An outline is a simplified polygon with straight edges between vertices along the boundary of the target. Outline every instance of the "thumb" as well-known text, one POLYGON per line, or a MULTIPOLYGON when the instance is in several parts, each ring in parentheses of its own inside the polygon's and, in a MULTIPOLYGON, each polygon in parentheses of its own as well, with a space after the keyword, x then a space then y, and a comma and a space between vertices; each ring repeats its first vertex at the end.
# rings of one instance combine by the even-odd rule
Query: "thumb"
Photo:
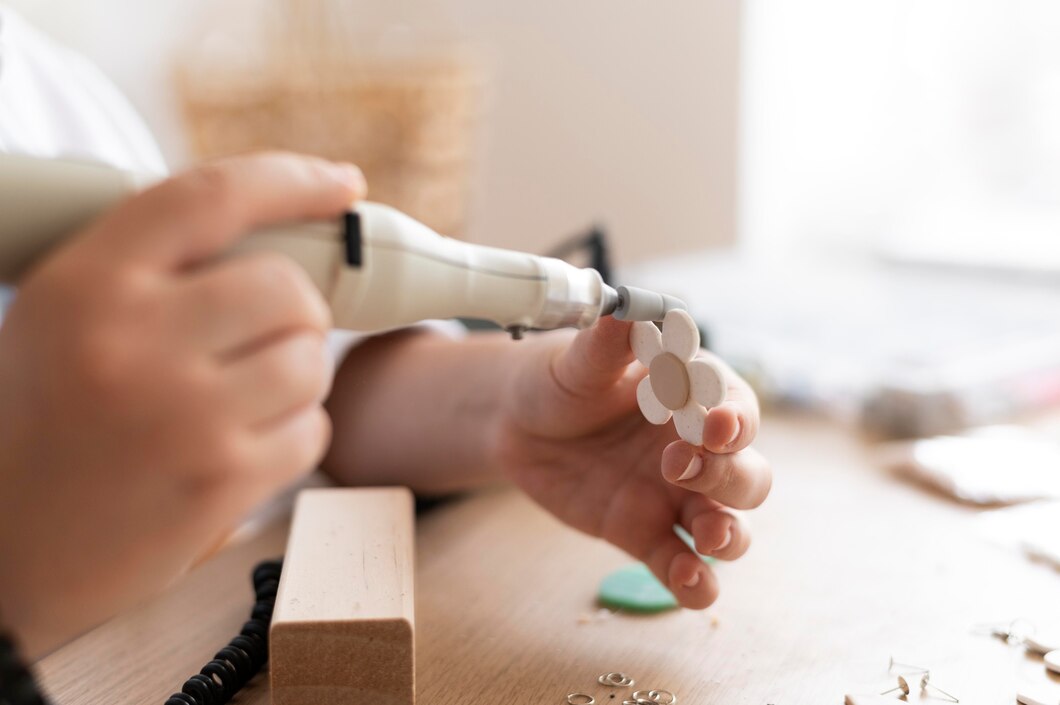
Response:
POLYGON ((554 362, 553 372, 556 383, 566 392, 577 397, 588 397, 612 388, 624 375, 628 366, 634 358, 629 341, 631 322, 617 320, 609 316, 600 319, 594 326, 578 333, 568 347, 554 362))
POLYGON ((601 429, 603 425, 636 409, 635 379, 624 379, 634 358, 628 341, 631 323, 602 318, 596 325, 571 336, 569 330, 546 333, 533 337, 536 342, 526 347, 529 365, 519 365, 512 398, 516 402, 510 407, 520 420, 519 425, 537 435, 554 439, 573 438, 601 429))
POLYGON ((113 249, 112 256, 123 260, 135 259, 170 268, 181 268, 213 257, 228 249, 243 235, 262 226, 300 220, 316 220, 337 217, 365 194, 364 178, 356 167, 346 164, 335 164, 322 159, 278 152, 234 157, 208 163, 178 175, 125 202, 93 227, 98 243, 113 249))

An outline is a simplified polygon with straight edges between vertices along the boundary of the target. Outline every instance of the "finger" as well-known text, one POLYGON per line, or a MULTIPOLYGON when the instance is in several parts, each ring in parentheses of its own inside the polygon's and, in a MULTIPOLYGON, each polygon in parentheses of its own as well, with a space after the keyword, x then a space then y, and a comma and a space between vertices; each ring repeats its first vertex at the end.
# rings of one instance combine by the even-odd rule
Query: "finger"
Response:
MULTIPOLYGON (((601 537, 626 551, 638 560, 643 561, 661 583, 667 587, 682 606, 700 609, 712 604, 718 596, 717 580, 710 569, 674 532, 672 527, 676 518, 670 505, 652 502, 650 497, 634 487, 622 495, 619 503, 613 506, 609 522, 605 522, 601 537), (630 526, 627 516, 638 516, 638 525, 630 526)), ((708 500, 693 498, 695 503, 709 504, 708 500)))
POLYGON ((716 454, 678 440, 665 448, 662 459, 662 475, 669 482, 677 487, 701 494, 726 506, 739 509, 749 509, 759 506, 768 495, 772 482, 772 472, 766 459, 751 447, 735 453, 716 454))
POLYGON ((609 389, 622 378, 634 358, 629 341, 631 323, 619 321, 609 317, 603 317, 594 326, 578 333, 570 344, 553 362, 553 377, 562 390, 575 398, 590 398, 601 392, 609 389))
POLYGON ((716 363, 724 372, 727 387, 725 401, 720 405, 709 410, 704 425, 703 442, 706 449, 716 453, 732 453, 748 447, 757 435, 760 423, 760 412, 757 397, 749 385, 725 363, 715 356, 708 353, 704 353, 699 356, 716 363))
POLYGON ((299 220, 315 220, 337 217, 365 192, 363 175, 353 165, 332 163, 322 159, 278 152, 236 157, 211 162, 174 177, 127 201, 93 228, 99 239, 113 249, 116 257, 127 257, 175 268, 195 264, 225 251, 244 234, 261 226, 299 220))
POLYGON ((254 443, 254 454, 257 467, 271 479, 286 482, 296 479, 316 467, 323 457, 331 437, 331 421, 321 406, 311 406, 289 416, 260 433, 254 443))
POLYGON ((692 519, 689 531, 695 542, 697 552, 722 560, 734 560, 742 556, 750 546, 750 533, 744 517, 740 513, 725 509, 714 509, 702 513, 692 519))
POLYGON ((233 407, 236 417, 253 427, 267 426, 308 406, 321 403, 329 391, 333 376, 333 362, 324 337, 314 333, 304 333, 286 337, 268 344, 249 355, 237 359, 224 366, 223 395, 233 407))
POLYGON ((683 607, 694 609, 704 609, 715 602, 720 591, 717 580, 710 568, 678 538, 669 531, 667 536, 654 548, 645 560, 646 564, 656 577, 665 585, 683 607))
POLYGON ((331 326, 331 311, 305 271, 291 260, 280 254, 261 252, 241 256, 220 262, 192 276, 185 286, 192 304, 184 309, 187 320, 181 324, 191 342, 203 346, 211 352, 224 356, 254 346, 257 342, 298 330, 316 331, 323 335, 331 326))

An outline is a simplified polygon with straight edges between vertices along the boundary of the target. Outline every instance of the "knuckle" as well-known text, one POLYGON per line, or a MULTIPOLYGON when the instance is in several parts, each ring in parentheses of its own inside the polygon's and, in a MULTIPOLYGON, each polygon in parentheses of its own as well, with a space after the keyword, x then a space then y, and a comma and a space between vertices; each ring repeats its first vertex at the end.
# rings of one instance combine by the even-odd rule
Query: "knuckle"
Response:
MULTIPOLYGON (((198 286, 195 293, 196 301, 207 310, 213 312, 225 310, 232 300, 234 292, 237 288, 231 276, 218 276, 206 279, 198 286)), ((189 313, 195 314, 194 307, 189 307, 189 313)))
POLYGON ((124 337, 106 328, 102 328, 82 334, 73 349, 71 370, 92 400, 102 405, 113 404, 122 404, 135 376, 130 366, 129 347, 124 337))
POLYGON ((292 436, 289 442, 293 445, 289 465, 281 470, 285 476, 294 476, 300 474, 316 466, 323 458, 330 443, 332 432, 332 425, 330 419, 321 406, 315 406, 307 410, 297 433, 292 436))
POLYGON ((197 204, 197 208, 209 211, 211 218, 221 218, 227 222, 235 218, 240 204, 238 195, 239 189, 238 180, 232 170, 219 163, 210 163, 201 166, 186 174, 182 179, 181 184, 188 199, 197 204))
POLYGON ((251 456, 245 444, 237 433, 227 429, 209 434, 203 445, 202 475, 222 479, 228 477, 239 477, 248 475, 253 472, 253 465, 250 461, 251 456))
POLYGON ((173 399, 183 401, 190 407, 194 407, 204 415, 199 418, 209 418, 218 413, 217 409, 214 405, 217 397, 218 375, 203 358, 191 363, 186 363, 177 367, 166 379, 172 391, 173 399))
POLYGON ((324 363, 325 345, 322 339, 312 335, 302 335, 290 340, 269 357, 263 379, 271 387, 283 388, 302 402, 315 398, 324 383, 324 363))
POLYGON ((733 487, 736 477, 736 470, 732 455, 718 454, 708 454, 705 461, 713 464, 710 472, 704 473, 704 486, 702 491, 709 496, 718 496, 727 494, 733 487))
POLYGON ((252 265, 253 277, 257 285, 268 291, 275 292, 289 301, 296 310, 299 321, 303 325, 323 330, 331 326, 328 309, 321 295, 305 270, 292 259, 282 254, 269 252, 257 254, 252 265))
POLYGON ((287 289, 300 289, 304 284, 305 274, 297 264, 287 256, 277 252, 261 252, 255 254, 251 267, 255 279, 262 285, 271 289, 279 287, 287 289))
POLYGON ((64 375, 69 375, 91 400, 102 404, 130 401, 129 395, 144 396, 141 382, 149 370, 157 367, 155 337, 150 331, 156 330, 161 304, 158 297, 146 296, 136 278, 120 271, 114 271, 95 289, 88 292, 65 288, 69 285, 59 282, 48 295, 53 298, 46 306, 62 306, 64 314, 73 321, 69 329, 54 339, 64 366, 64 375))

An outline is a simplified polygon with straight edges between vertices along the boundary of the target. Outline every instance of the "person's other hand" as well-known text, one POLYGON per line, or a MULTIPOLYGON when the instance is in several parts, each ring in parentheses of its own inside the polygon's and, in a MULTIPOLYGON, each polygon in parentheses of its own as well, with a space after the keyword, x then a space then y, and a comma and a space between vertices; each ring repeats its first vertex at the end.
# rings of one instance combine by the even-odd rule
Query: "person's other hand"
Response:
POLYGON ((771 471, 765 459, 750 446, 759 428, 759 411, 756 397, 745 381, 716 359, 728 378, 726 402, 708 412, 704 427, 704 447, 694 447, 679 439, 671 423, 656 427, 642 417, 636 401, 636 385, 648 372, 634 360, 629 343, 630 324, 607 318, 572 338, 567 332, 545 334, 527 341, 504 402, 497 447, 498 461, 530 496, 570 526, 606 540, 644 562, 684 607, 703 608, 715 602, 719 588, 713 572, 674 534, 673 525, 681 525, 693 536, 698 552, 724 560, 734 560, 746 552, 751 538, 739 510, 754 508, 764 501, 771 487, 771 471))
POLYGON ((5 622, 19 633, 30 654, 37 654, 169 584, 211 545, 216 545, 247 511, 315 465, 329 441, 330 424, 321 404, 332 379, 324 338, 330 324, 329 309, 303 270, 282 255, 259 253, 218 258, 252 229, 279 222, 337 217, 365 192, 363 177, 357 168, 278 152, 223 160, 190 170, 125 201, 55 252, 27 276, 0 329, 0 604, 5 622))

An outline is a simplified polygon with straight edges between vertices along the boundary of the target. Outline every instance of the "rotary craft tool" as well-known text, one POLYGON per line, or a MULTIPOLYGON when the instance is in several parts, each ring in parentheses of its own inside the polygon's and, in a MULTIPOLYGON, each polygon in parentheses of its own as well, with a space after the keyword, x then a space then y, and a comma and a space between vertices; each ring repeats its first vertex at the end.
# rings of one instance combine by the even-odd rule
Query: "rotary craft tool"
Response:
MULTIPOLYGON (((443 236, 390 206, 360 201, 338 222, 312 222, 262 229, 241 240, 236 251, 273 250, 294 258, 308 273, 331 307, 336 327, 362 331, 386 330, 428 319, 460 317, 489 320, 508 330, 517 339, 528 329, 587 328, 605 314, 623 320, 660 321, 670 309, 686 307, 678 298, 630 287, 613 288, 604 283, 596 270, 579 268, 559 259, 468 243, 443 236)), ((0 154, 0 282, 13 283, 46 252, 115 204, 159 179, 95 164, 0 154)))

